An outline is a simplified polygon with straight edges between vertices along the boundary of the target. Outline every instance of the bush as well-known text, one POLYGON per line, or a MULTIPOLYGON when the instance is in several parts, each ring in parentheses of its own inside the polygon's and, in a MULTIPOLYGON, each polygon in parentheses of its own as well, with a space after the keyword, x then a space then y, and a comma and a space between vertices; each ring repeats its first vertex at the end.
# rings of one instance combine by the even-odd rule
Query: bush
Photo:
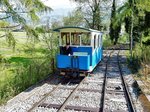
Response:
POLYGON ((3 57, 0 53, 0 64, 2 62, 3 58, 3 57))
POLYGON ((4 73, 0 75, 5 75, 5 79, 1 80, 0 81, 0 104, 4 103, 5 101, 23 91, 32 85, 45 78, 46 77, 52 72, 51 67, 51 60, 46 58, 47 59, 43 58, 44 59, 34 59, 30 60, 30 64, 27 65, 22 63, 10 63, 10 67, 8 68, 7 69, 5 65, 3 65, 6 70, 7 71, 1 73, 4 73), (11 71, 11 76, 7 74, 10 74, 11 71))
POLYGON ((108 35, 104 35, 103 38, 103 46, 104 48, 112 46, 113 44, 111 41, 109 36, 108 35))
POLYGON ((132 68, 132 71, 133 73, 138 72, 141 67, 142 63, 145 64, 149 64, 150 60, 150 46, 145 46, 143 45, 142 47, 138 44, 137 43, 133 51, 132 64, 133 65, 129 68, 132 68))
POLYGON ((36 84, 36 83, 45 78, 52 72, 51 66, 55 66, 53 65, 52 64, 52 58, 54 58, 58 48, 57 46, 58 38, 52 38, 48 36, 50 35, 45 35, 41 34, 40 37, 41 41, 36 41, 32 38, 27 38, 25 32, 15 32, 15 36, 17 40, 16 48, 17 49, 13 52, 11 48, 7 46, 7 42, 3 39, 1 37, 0 41, 2 42, 2 46, 0 46, 2 48, 0 51, 0 67, 0 94, 0 104, 1 104, 23 91, 32 85, 36 84))

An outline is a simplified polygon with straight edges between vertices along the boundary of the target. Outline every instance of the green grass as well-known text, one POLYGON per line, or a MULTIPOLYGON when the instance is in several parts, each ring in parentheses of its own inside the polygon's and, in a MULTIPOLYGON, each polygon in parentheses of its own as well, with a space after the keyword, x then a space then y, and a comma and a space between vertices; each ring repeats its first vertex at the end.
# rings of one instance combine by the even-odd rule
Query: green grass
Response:
MULTIPOLYGON (((146 82, 149 82, 150 84, 150 69, 146 66, 149 66, 150 68, 150 46, 144 46, 146 45, 140 46, 139 42, 137 45, 136 43, 135 49, 134 47, 133 54, 132 63, 129 63, 129 66, 135 79, 137 80, 141 80, 146 83, 149 84, 146 82)), ((130 59, 130 58, 131 57, 127 58, 130 59)))
MULTIPOLYGON (((110 39, 109 35, 107 34, 108 35, 104 35, 103 38, 103 47, 109 47, 113 46, 113 44, 110 39)), ((122 35, 121 35, 118 40, 118 43, 123 43, 124 44, 129 42, 128 35, 126 34, 122 35)))
MULTIPOLYGON (((55 54, 57 51, 57 47, 54 48, 56 49, 50 50, 48 49, 46 45, 42 40, 38 42, 35 43, 26 37, 26 33, 24 32, 14 32, 13 35, 15 36, 16 40, 16 47, 14 51, 13 51, 12 47, 9 46, 8 43, 5 38, 0 38, 0 78, 0 104, 2 104, 6 102, 11 98, 29 87, 32 85, 45 78, 48 74, 52 72, 51 68, 51 64, 52 58, 54 58, 55 54)), ((4 34, 4 32, 0 32, 0 35, 4 34)))
MULTIPOLYGON (((132 72, 133 73, 137 73, 137 75, 139 71, 142 67, 142 63, 146 65, 146 64, 149 65, 150 63, 149 64, 150 60, 150 46, 143 46, 145 45, 141 46, 139 45, 141 44, 137 43, 133 50, 132 61, 132 65, 129 61, 129 67, 131 68, 132 72)), ((128 59, 130 62, 130 58, 131 58, 129 53, 126 55, 128 55, 128 59)))
POLYGON ((22 57, 12 57, 8 59, 9 64, 10 63, 14 63, 18 65, 18 64, 22 64, 22 65, 26 66, 30 64, 31 64, 31 59, 30 58, 22 57))
POLYGON ((113 44, 111 41, 109 36, 108 35, 104 35, 103 38, 103 46, 104 48, 112 46, 113 44))

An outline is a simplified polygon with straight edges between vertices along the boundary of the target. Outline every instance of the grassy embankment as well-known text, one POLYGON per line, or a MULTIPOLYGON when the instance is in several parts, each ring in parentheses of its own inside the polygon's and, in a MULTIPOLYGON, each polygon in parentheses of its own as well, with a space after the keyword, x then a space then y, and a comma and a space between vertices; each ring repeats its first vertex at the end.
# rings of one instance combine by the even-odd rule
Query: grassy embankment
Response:
MULTIPOLYGON (((46 48, 48 47, 48 43, 47 43, 41 39, 39 42, 33 42, 29 39, 27 39, 26 34, 25 32, 16 32, 12 33, 14 34, 16 41, 16 47, 14 52, 12 49, 12 47, 9 47, 6 38, 0 38, 0 85, 0 104, 2 104, 6 102, 6 101, 37 82, 45 78, 48 74, 52 72, 51 67, 52 58, 55 57, 55 52, 57 52, 57 47, 56 47, 52 49, 54 50, 46 48)), ((53 45, 51 46, 56 46, 53 41, 53 45)), ((5 32, 0 32, 1 34, 5 32)))
MULTIPOLYGON (((150 83, 150 45, 142 45, 142 46, 138 43, 137 42, 133 50, 133 52, 132 65, 130 62, 129 67, 130 67, 132 72, 137 80, 138 79, 139 79, 150 83)), ((145 39, 149 39, 150 37, 145 38, 142 40, 145 41, 147 40, 143 40, 145 39)), ((130 55, 128 52, 128 56, 130 60, 130 55)))

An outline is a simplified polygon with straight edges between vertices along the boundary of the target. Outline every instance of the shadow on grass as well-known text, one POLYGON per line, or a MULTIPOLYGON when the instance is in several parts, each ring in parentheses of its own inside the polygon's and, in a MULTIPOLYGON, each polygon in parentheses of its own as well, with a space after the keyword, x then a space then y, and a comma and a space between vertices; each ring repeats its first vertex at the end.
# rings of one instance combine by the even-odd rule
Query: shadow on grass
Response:
POLYGON ((30 53, 29 54, 34 52, 35 53, 41 53, 41 54, 49 52, 48 50, 41 48, 36 49, 28 48, 29 49, 24 49, 25 54, 26 53, 30 53))
POLYGON ((32 58, 20 57, 10 57, 12 58, 8 59, 9 64, 10 63, 23 64, 25 66, 29 65, 30 63, 31 65, 32 60, 31 62, 32 58))

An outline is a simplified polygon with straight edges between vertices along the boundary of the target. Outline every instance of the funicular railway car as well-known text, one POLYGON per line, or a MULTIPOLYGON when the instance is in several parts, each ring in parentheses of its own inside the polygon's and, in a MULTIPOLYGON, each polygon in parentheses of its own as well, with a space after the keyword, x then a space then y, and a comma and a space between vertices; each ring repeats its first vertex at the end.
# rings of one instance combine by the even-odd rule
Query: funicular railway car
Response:
POLYGON ((81 75, 86 75, 91 72, 93 71, 93 70, 96 66, 102 59, 103 55, 102 44, 102 32, 96 30, 83 28, 81 27, 62 27, 60 28, 54 29, 54 31, 59 32, 59 44, 60 52, 57 56, 57 67, 61 73, 61 74, 68 75, 78 76, 81 75), (65 50, 66 43, 70 45, 71 50, 70 54, 66 55, 64 50, 65 50))

